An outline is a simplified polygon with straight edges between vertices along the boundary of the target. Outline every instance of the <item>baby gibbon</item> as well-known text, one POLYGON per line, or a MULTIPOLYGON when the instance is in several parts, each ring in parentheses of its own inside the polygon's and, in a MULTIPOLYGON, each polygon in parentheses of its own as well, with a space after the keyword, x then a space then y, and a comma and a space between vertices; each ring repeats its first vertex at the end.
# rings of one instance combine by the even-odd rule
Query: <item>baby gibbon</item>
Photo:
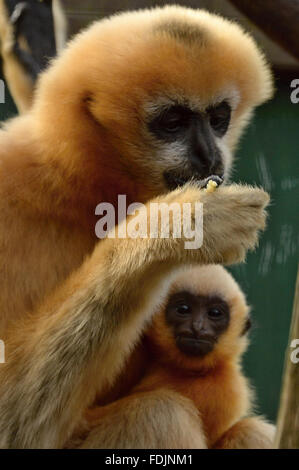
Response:
MULTIPOLYGON (((251 325, 248 307, 243 293, 233 277, 220 265, 209 265, 185 269, 176 276, 158 313, 154 315, 152 323, 145 335, 145 345, 148 351, 148 366, 141 381, 127 397, 109 406, 88 411, 87 422, 95 424, 113 417, 118 404, 127 409, 134 415, 134 405, 136 397, 166 389, 176 392, 193 403, 198 411, 198 418, 203 428, 204 442, 207 448, 273 448, 274 427, 259 417, 250 416, 252 412, 253 391, 241 369, 241 358, 248 345, 247 333, 251 325)), ((99 444, 103 437, 97 428, 96 432, 91 431, 84 445, 93 441, 99 444)), ((115 443, 116 447, 126 447, 126 436, 119 436, 119 441, 115 443)), ((156 426, 159 427, 163 418, 157 418, 156 426)), ((141 433, 143 428, 138 424, 141 433)))
POLYGON ((251 413, 252 391, 240 367, 240 360, 248 344, 247 333, 251 324, 248 307, 243 293, 233 277, 219 264, 194 268, 179 275, 173 284, 166 304, 160 312, 154 316, 153 324, 146 336, 153 360, 149 371, 135 391, 155 390, 166 386, 180 393, 191 400, 199 411, 208 447, 228 447, 241 445, 242 433, 248 419, 257 420, 260 424, 244 444, 248 449, 253 445, 261 448, 273 446, 274 428, 259 418, 245 418, 251 413))

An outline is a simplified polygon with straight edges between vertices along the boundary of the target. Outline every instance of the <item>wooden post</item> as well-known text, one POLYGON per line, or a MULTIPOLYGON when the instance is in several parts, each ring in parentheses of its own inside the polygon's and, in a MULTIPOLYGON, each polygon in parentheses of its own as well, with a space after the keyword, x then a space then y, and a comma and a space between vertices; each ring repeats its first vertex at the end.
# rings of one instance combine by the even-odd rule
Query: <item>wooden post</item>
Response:
POLYGON ((293 315, 290 332, 290 338, 285 360, 285 367, 280 405, 278 417, 276 439, 275 444, 277 448, 284 449, 299 449, 299 269, 296 284, 293 315))
POLYGON ((299 38, 298 29, 299 7, 299 0, 230 0, 231 2, 273 40, 276 42, 295 57, 299 59, 299 38))

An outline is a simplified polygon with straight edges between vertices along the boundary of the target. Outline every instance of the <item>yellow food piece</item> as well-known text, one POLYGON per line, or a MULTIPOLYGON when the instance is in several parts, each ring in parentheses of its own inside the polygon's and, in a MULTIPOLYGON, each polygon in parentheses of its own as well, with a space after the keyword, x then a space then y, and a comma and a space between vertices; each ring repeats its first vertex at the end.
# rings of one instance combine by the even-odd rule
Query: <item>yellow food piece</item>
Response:
POLYGON ((206 188, 206 192, 210 193, 214 192, 217 187, 218 187, 218 183, 212 180, 210 180, 207 184, 206 188))

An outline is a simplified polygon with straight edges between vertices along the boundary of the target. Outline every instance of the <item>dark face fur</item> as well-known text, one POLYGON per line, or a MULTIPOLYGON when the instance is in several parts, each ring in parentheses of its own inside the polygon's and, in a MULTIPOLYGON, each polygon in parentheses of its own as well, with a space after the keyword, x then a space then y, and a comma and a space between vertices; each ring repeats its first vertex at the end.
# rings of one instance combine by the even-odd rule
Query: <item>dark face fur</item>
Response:
POLYGON ((192 110, 187 105, 175 104, 160 110, 148 123, 148 128, 156 140, 169 145, 177 143, 182 153, 182 167, 164 172, 164 179, 166 184, 169 189, 173 189, 183 184, 192 178, 196 180, 201 180, 213 175, 222 177, 224 173, 224 166, 223 157, 219 148, 216 142, 216 138, 221 139, 226 133, 229 126, 231 115, 231 110, 230 106, 225 100, 217 105, 209 107, 203 112, 192 110))
POLYGON ((166 308, 166 321, 172 327, 177 347, 180 351, 189 356, 197 356, 202 357, 212 351, 220 335, 228 328, 230 320, 230 313, 228 304, 219 297, 198 296, 186 291, 182 291, 171 296, 166 308))

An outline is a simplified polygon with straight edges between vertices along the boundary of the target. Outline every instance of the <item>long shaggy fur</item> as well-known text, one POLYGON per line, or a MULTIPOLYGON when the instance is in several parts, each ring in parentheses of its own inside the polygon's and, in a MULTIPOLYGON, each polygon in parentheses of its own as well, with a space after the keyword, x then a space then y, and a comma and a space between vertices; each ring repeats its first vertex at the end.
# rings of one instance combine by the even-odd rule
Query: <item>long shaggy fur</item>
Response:
MULTIPOLYGON (((7 363, 0 368, 0 447, 63 447, 84 411, 100 393, 108 390, 140 336, 167 286, 169 274, 182 263, 231 263, 243 260, 247 251, 256 245, 259 230, 264 229, 268 195, 260 189, 243 186, 224 187, 209 196, 190 183, 167 195, 162 173, 173 164, 169 154, 163 160, 146 130, 147 111, 166 96, 188 100, 201 109, 227 92, 235 103, 230 128, 225 141, 225 169, 227 174, 231 164, 231 152, 254 107, 270 97, 272 89, 270 72, 262 55, 250 37, 234 24, 208 13, 175 7, 125 14, 97 23, 75 38, 39 81, 33 106, 27 114, 8 123, 0 133, 0 249, 1 253, 0 302, 0 336, 6 343, 7 363), (156 197, 158 202, 204 202, 204 244, 199 250, 184 250, 184 239, 95 240, 95 206, 103 201, 116 204, 118 194, 127 194, 127 202, 145 202, 156 197)), ((148 447, 153 434, 149 430, 148 447)))
MULTIPOLYGON (((241 358, 248 345, 247 336, 243 334, 245 325, 249 317, 249 311, 244 294, 232 276, 221 265, 206 265, 208 266, 186 267, 173 274, 173 278, 152 320, 139 349, 138 354, 145 350, 142 372, 133 387, 125 393, 119 390, 119 399, 114 398, 113 402, 105 406, 90 407, 68 446, 84 448, 147 448, 146 431, 153 430, 150 442, 151 448, 273 448, 275 427, 260 417, 252 417, 254 393, 241 369, 241 358), (230 311, 230 322, 228 328, 218 339, 213 350, 204 357, 191 357, 184 354, 177 347, 172 329, 166 322, 165 309, 170 296, 178 292, 187 292, 191 294, 210 297, 218 296, 228 304, 230 311)), ((133 356, 126 365, 126 373, 137 359, 133 356)))

